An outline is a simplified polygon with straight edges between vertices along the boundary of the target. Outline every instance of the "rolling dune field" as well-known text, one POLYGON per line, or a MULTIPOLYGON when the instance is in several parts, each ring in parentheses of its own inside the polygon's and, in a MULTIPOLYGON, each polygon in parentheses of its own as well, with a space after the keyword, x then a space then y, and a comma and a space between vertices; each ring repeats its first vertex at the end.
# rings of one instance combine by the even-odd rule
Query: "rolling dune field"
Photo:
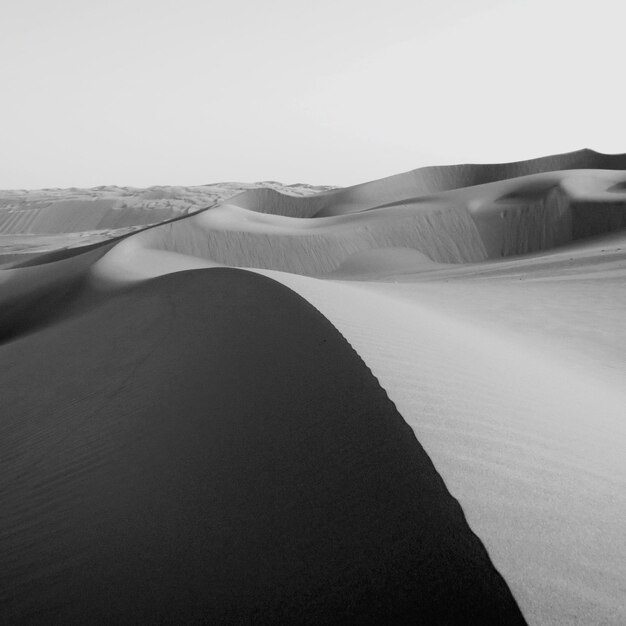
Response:
POLYGON ((0 526, 0 614, 6 623, 227 623, 626 624, 626 156, 580 151, 514 163, 430 167, 347 188, 228 183, 189 188, 0 191, 0 486, 4 510, 0 526))

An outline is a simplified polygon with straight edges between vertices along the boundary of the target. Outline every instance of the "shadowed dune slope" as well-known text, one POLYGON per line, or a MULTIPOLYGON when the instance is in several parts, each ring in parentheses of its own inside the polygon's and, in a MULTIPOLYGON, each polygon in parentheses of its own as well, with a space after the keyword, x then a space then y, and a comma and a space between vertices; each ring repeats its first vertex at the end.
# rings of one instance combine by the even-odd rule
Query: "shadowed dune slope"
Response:
POLYGON ((350 213, 416 197, 518 177, 559 170, 590 169, 626 170, 626 154, 609 155, 586 149, 517 162, 494 164, 472 164, 425 167, 374 181, 345 188, 325 192, 308 197, 295 199, 270 190, 249 190, 231 199, 231 203, 255 211, 276 213, 296 217, 317 217, 350 213))
MULTIPOLYGON (((573 241, 609 233, 626 228, 626 198, 598 191, 573 194, 570 187, 581 182, 607 187, 612 180, 603 180, 603 172, 596 171, 594 175, 577 171, 561 180, 557 174, 532 176, 470 188, 471 193, 424 202, 406 202, 355 213, 321 218, 297 218, 280 215, 281 205, 268 205, 264 208, 277 214, 260 213, 231 204, 224 204, 195 216, 149 229, 133 237, 134 246, 189 255, 225 265, 277 270, 306 275, 323 275, 337 271, 352 259, 375 253, 379 264, 387 256, 394 256, 394 249, 413 250, 435 263, 472 263, 537 252, 563 246, 573 241)), ((425 268, 416 254, 411 262, 404 254, 403 263, 405 270, 425 268)))
POLYGON ((29 332, 60 315, 67 314, 77 299, 83 300, 96 294, 88 294, 84 288, 93 265, 114 247, 115 243, 100 243, 79 254, 73 254, 65 258, 38 265, 8 269, 0 271, 0 343, 8 341, 23 333, 29 332))
POLYGON ((313 217, 335 201, 339 190, 326 191, 315 194, 311 196, 301 197, 290 196, 273 189, 251 189, 243 192, 229 199, 229 203, 253 211, 293 217, 313 217))
MULTIPOLYGON (((351 242, 360 242, 352 246, 342 243, 342 250, 322 253, 329 265, 322 268, 295 268, 268 258, 266 264, 254 258, 250 266, 309 274, 333 271, 352 255, 377 248, 404 247, 416 249, 433 261, 449 263, 472 262, 531 253, 564 245, 569 242, 626 228, 626 195, 620 185, 626 175, 626 155, 605 155, 588 150, 514 163, 429 167, 348 188, 328 191, 308 197, 293 198, 269 189, 250 190, 230 199, 228 207, 232 211, 231 230, 246 231, 238 236, 243 250, 253 250, 257 244, 247 233, 245 222, 263 222, 271 228, 270 216, 278 218, 273 225, 280 232, 280 219, 300 220, 302 229, 315 230, 314 223, 352 228, 351 242), (377 235, 394 223, 399 234, 362 238, 362 224, 377 221, 377 235), (246 210, 250 214, 270 214, 266 220, 244 215, 236 229, 235 208, 246 210)), ((240 259, 233 261, 229 256, 226 264, 247 265, 240 259)), ((314 243, 321 251, 330 238, 314 243)), ((273 244, 267 254, 280 249, 280 245, 273 244)), ((233 249, 237 245, 230 241, 227 246, 233 249)))
MULTIPOLYGON (((326 190, 313 195, 308 187, 298 195, 287 195, 274 188, 287 189, 275 183, 247 191, 205 211, 199 210, 199 198, 194 199, 197 214, 192 220, 160 230, 150 230, 148 223, 187 219, 190 206, 176 206, 176 191, 146 192, 130 200, 104 198, 93 200, 57 200, 35 210, 17 194, 0 217, 0 230, 7 238, 15 225, 4 223, 27 215, 36 216, 35 230, 48 235, 22 234, 6 250, 1 260, 7 264, 42 263, 39 253, 128 235, 142 226, 127 225, 123 215, 145 211, 145 221, 141 240, 146 247, 197 256, 225 265, 271 269, 311 275, 334 272, 351 257, 377 249, 408 248, 419 252, 435 263, 470 263, 546 250, 577 240, 626 228, 625 155, 605 155, 588 150, 514 163, 429 167, 344 189, 326 190), (166 195, 173 206, 163 215, 164 209, 130 204, 166 195), (80 230, 91 228, 104 228, 105 223, 114 230, 80 230), (68 241, 58 239, 63 232, 68 241)), ((237 190, 232 186, 221 191, 222 197, 237 190)))
POLYGON ((296 293, 264 277, 230 268, 183 272, 145 282, 82 315, 1 347, 1 488, 4 514, 1 523, 0 611, 5 622, 211 623, 525 623, 513 598, 419 443, 362 361, 328 321, 296 293))
MULTIPOLYGON (((335 325, 368 365, 426 450, 511 589, 529 623, 539 625, 625 624, 626 543, 623 539, 626 514, 626 334, 623 320, 626 309, 626 254, 619 252, 588 256, 580 249, 533 259, 431 270, 423 280, 410 275, 397 285, 393 273, 386 282, 336 282, 276 272, 267 272, 306 298, 335 325)), ((624 237, 614 247, 626 249, 624 237)))
MULTIPOLYGON (((507 185, 512 192, 493 201, 489 200, 470 211, 490 259, 526 254, 563 246, 571 242, 626 229, 626 194, 613 195, 605 189, 610 182, 602 180, 604 172, 596 171, 593 177, 581 172, 566 177, 560 171, 554 185, 537 193, 531 188, 526 190, 524 184, 517 186, 507 185), (591 189, 575 189, 581 184, 588 186, 591 180, 591 189), (603 189, 592 189, 599 184, 603 189)), ((543 177, 528 177, 531 184, 541 185, 543 177)))

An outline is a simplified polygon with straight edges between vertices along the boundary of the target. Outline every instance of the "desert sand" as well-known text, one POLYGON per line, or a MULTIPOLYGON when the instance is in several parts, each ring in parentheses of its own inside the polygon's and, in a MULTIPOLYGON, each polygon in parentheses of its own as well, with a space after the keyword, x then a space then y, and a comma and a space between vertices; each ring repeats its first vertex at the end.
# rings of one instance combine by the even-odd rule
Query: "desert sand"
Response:
POLYGON ((0 548, 6 557, 0 596, 12 621, 78 621, 100 615, 120 621, 369 622, 584 624, 626 623, 626 358, 626 156, 583 151, 517 163, 431 167, 344 189, 227 184, 203 206, 197 188, 127 192, 125 203, 80 191, 55 191, 60 200, 26 214, 40 197, 11 191, 0 237, 10 242, 0 274, 2 483, 8 513, 2 521, 0 548), (169 207, 144 204, 165 198, 169 207))
POLYGON ((355 623, 412 620, 524 623, 513 598, 412 432, 359 357, 325 318, 293 292, 274 281, 238 269, 190 271, 146 281, 101 303, 79 307, 45 332, 31 334, 5 346, 3 500, 10 513, 3 525, 8 558, 1 603, 10 620, 76 622, 190 623, 203 618, 213 623, 319 623, 329 619, 355 623), (26 378, 41 391, 24 400, 20 382, 26 378))

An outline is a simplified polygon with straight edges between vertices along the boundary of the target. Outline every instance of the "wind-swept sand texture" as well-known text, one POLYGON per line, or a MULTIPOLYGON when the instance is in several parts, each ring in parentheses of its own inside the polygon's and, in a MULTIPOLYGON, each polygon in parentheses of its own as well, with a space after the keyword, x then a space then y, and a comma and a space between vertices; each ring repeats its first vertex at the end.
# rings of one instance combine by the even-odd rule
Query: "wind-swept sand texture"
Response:
MULTIPOLYGON (((626 624, 626 157, 585 151, 502 165, 429 168, 342 190, 291 199, 275 184, 247 191, 205 211, 119 237, 86 250, 56 250, 0 272, 0 322, 7 329, 0 345, 0 384, 7 390, 37 384, 38 395, 15 391, 5 394, 2 429, 34 444, 25 447, 8 446, 20 475, 40 477, 66 459, 77 464, 44 492, 13 486, 8 493, 28 513, 52 493, 49 509, 70 529, 75 523, 84 528, 79 551, 68 551, 62 533, 16 524, 11 540, 37 538, 27 554, 41 569, 53 563, 65 569, 11 605, 28 611, 28 603, 42 597, 46 603, 65 580, 76 580, 62 554, 101 563, 87 577, 90 593, 67 601, 70 612, 100 610, 104 588, 120 590, 119 602, 106 609, 136 620, 173 597, 187 610, 182 619, 210 614, 195 576, 210 581, 209 587, 223 591, 217 605, 233 618, 276 621, 272 606, 314 621, 331 606, 336 621, 399 621, 405 609, 426 623, 443 623, 443 598, 467 591, 468 611, 513 611, 498 571, 530 624, 626 624), (201 560, 196 532, 200 520, 218 520, 221 513, 203 503, 215 483, 197 481, 198 474, 221 476, 220 500, 242 544, 219 565, 227 582, 215 588, 218 573, 201 560), (415 537, 418 554, 425 546, 447 545, 460 561, 455 579, 444 556, 428 562, 432 576, 410 559, 411 550, 396 550, 398 536, 415 537), (151 548, 170 533, 176 536, 174 552, 155 551, 146 569, 151 575, 135 582, 140 549, 151 548), (463 576, 476 557, 496 592, 489 602, 463 576), (317 522, 265 534, 266 510, 317 522), (148 510, 166 517, 132 547, 148 510), (326 321, 323 314, 358 353, 395 405, 403 422, 367 370, 326 321), (459 501, 468 524, 486 548, 496 573, 453 509, 459 501), (263 581, 241 564, 267 560, 263 581), (126 556, 117 564, 93 547, 103 545, 126 556), (110 530, 89 521, 108 506, 110 530), (319 485, 338 476, 341 489, 320 494, 319 485), (109 486, 104 499, 94 497, 91 480, 109 486), (439 504, 411 509, 410 503, 428 497, 439 504), (272 281, 220 266, 254 269, 272 281), (449 533, 442 518, 457 520, 459 532, 449 533), (127 593, 135 593, 136 609, 123 608, 127 593), (298 293, 320 312, 277 285, 278 281, 298 293), (432 491, 420 482, 430 475, 440 487, 432 491), (359 476, 359 499, 346 484, 359 476), (38 540, 53 550, 40 559, 38 540), (76 492, 88 503, 80 510, 73 499, 76 492), (302 492, 321 499, 301 502, 302 492), (61 413, 41 411, 39 401, 61 413), (398 442, 389 448, 381 443, 389 437, 398 442), (123 486, 116 495, 107 480, 123 486)), ((451 600, 450 623, 490 623, 491 617, 454 613, 457 600, 451 600)))
POLYGON ((2 455, 0 478, 6 515, 1 526, 3 565, 0 605, 7 622, 109 622, 312 623, 331 622, 524 623, 514 600, 415 437, 363 363, 326 319, 296 294, 273 281, 239 270, 215 269, 166 276, 141 284, 76 318, 3 346, 2 455), (22 397, 24 380, 40 387, 40 393, 22 397))
POLYGON ((230 266, 255 267, 314 275, 333 271, 350 256, 361 251, 385 247, 412 247, 436 262, 456 262, 477 261, 485 258, 485 252, 479 235, 467 210, 454 210, 419 213, 397 207, 345 217, 343 216, 310 220, 260 214, 226 204, 187 220, 182 220, 145 231, 136 238, 149 248, 191 254, 230 266))

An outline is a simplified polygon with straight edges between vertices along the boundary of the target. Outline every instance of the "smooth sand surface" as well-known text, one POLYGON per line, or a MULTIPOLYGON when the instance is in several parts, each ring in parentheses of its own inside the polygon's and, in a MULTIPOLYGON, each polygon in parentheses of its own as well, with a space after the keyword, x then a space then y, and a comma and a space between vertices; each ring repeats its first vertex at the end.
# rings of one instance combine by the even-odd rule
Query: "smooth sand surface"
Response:
POLYGON ((0 348, 3 366, 1 487, 5 513, 0 530, 3 563, 0 605, 4 623, 189 623, 199 620, 210 623, 525 623, 511 594, 414 435, 362 361, 327 320, 303 299, 274 281, 241 270, 211 269, 166 276, 142 283, 65 322, 33 332, 0 348), (24 397, 24 381, 40 390, 24 397))
POLYGON ((520 177, 558 171, 575 170, 613 170, 622 171, 626 169, 626 154, 608 155, 586 149, 573 152, 518 162, 499 164, 477 164, 426 167, 378 180, 342 189, 331 190, 310 198, 293 200, 278 193, 261 190, 249 190, 230 200, 245 208, 266 212, 301 217, 325 216, 351 213, 395 202, 402 202, 409 198, 422 197, 449 191, 520 177))
MULTIPOLYGON (((567 316, 569 303, 546 284, 549 301, 539 292, 526 291, 523 298, 507 300, 509 283, 500 288, 458 291, 448 283, 429 283, 426 290, 413 283, 410 292, 388 283, 335 284, 304 277, 274 273, 270 275, 302 294, 333 322, 368 364, 425 447, 452 493, 459 499, 474 530, 483 539, 497 567, 508 582, 528 621, 535 624, 590 623, 622 623, 626 617, 622 592, 626 576, 626 548, 623 521, 626 511, 626 448, 624 330, 614 318, 612 304, 605 309, 587 304, 586 324, 580 324, 585 312, 575 308, 567 316), (609 321, 606 337, 621 344, 612 355, 606 343, 589 336, 587 346, 564 339, 562 347, 555 339, 546 346, 538 340, 545 318, 576 336, 578 326, 596 328, 609 321), (591 344, 610 373, 605 375, 587 356, 591 344), (548 301, 560 304, 558 310, 544 311, 548 301), (543 312, 538 320, 528 313, 535 308, 543 312), (561 348, 555 357, 554 344, 561 348)), ((585 302, 585 292, 578 294, 578 304, 585 302)))
MULTIPOLYGON (((237 402, 274 402, 285 398, 274 419, 304 398, 324 403, 330 384, 353 441, 365 441, 376 418, 364 420, 365 434, 346 417, 363 406, 347 377, 361 371, 355 360, 321 364, 302 352, 317 324, 299 312, 284 313, 293 292, 277 290, 276 281, 298 293, 327 320, 342 334, 373 374, 416 437, 407 439, 430 459, 518 603, 527 622, 534 624, 626 624, 626 540, 626 358, 626 176, 624 156, 583 151, 513 164, 428 168, 351 188, 289 198, 276 184, 237 195, 206 211, 132 233, 78 255, 57 249, 52 257, 33 256, 26 267, 0 272, 0 295, 14 307, 3 318, 9 331, 0 350, 4 375, 32 389, 28 368, 43 367, 40 356, 74 349, 58 369, 65 381, 82 345, 92 357, 81 386, 89 388, 89 380, 105 391, 89 400, 94 408, 115 401, 107 378, 113 377, 128 405, 152 407, 160 424, 178 415, 165 394, 186 406, 213 392, 215 371, 225 359, 229 367, 216 378, 232 396, 238 379, 235 362, 259 379, 237 402), (223 267, 250 268, 275 282, 261 282, 257 294, 272 294, 267 309, 250 304, 243 319, 231 307, 226 319, 214 309, 213 294, 229 307, 240 297, 225 286, 251 280, 223 267), (300 334, 278 354, 258 333, 273 337, 284 326, 300 334), (155 367, 160 372, 157 387, 131 381, 151 379, 155 367), (172 355, 167 365, 144 345, 148 338, 152 350, 172 355), (296 363, 283 364, 290 350, 300 355, 296 363), (256 347, 258 342, 273 355, 267 362, 256 347), (172 409, 154 409, 152 395, 172 409), (226 357, 223 341, 239 347, 226 357), (184 382, 204 375, 203 385, 184 382), (203 327, 194 316, 204 310, 203 327)), ((6 414, 34 417, 40 393, 48 405, 78 402, 76 387, 43 379, 36 394, 13 395, 6 414)), ((391 575, 391 587, 429 595, 438 603, 446 589, 459 591, 443 574, 410 576, 414 565, 404 570, 407 588, 391 575)), ((329 456, 319 456, 321 467, 336 468, 344 450, 329 430, 319 435, 329 456)), ((273 505, 292 507, 290 494, 264 486, 263 497, 273 505)), ((251 606, 263 596, 270 607, 281 601, 264 590, 249 604, 226 592, 233 606, 251 606)), ((278 568, 292 573, 291 551, 274 538, 285 558, 278 568)), ((371 615, 380 622, 384 613, 400 621, 390 606, 377 604, 371 615)), ((365 534, 368 516, 351 499, 344 512, 360 511, 365 534)), ((407 496, 404 492, 388 506, 391 517, 407 496)), ((197 417, 190 417, 185 432, 200 428, 197 417)), ((323 605, 348 611, 339 598, 323 605)), ((348 577, 343 580, 353 597, 361 598, 348 577)), ((160 513, 164 501, 155 499, 148 505, 160 513)), ((114 525, 122 534, 128 529, 118 516, 114 525)), ((54 420, 45 423, 46 433, 56 433, 54 420)), ((364 459, 377 447, 363 443, 364 459)), ((227 449, 211 443, 218 457, 227 449)), ((510 610, 510 604, 496 602, 498 610, 510 610)), ((316 424, 302 427, 315 437, 316 424)), ((311 614, 320 609, 309 596, 311 614)), ((250 421, 241 428, 259 432, 250 421)), ((437 498, 450 502, 445 488, 437 498)), ((203 505, 193 504, 191 519, 203 505)), ((404 561, 389 547, 400 567, 404 561)))
MULTIPOLYGON (((380 249, 416 250, 414 272, 427 268, 418 259, 421 254, 433 263, 473 263, 551 250, 591 237, 604 235, 626 228, 626 191, 609 191, 626 178, 624 171, 598 170, 563 170, 519 177, 453 190, 446 190, 438 195, 418 196, 419 186, 411 190, 401 188, 405 199, 376 205, 363 201, 358 212, 311 218, 298 216, 297 206, 335 197, 340 201, 341 189, 306 197, 288 197, 267 189, 247 192, 198 215, 144 231, 136 236, 144 247, 195 256, 223 265, 248 268, 272 269, 313 276, 337 274, 348 260, 361 258, 380 249), (294 209, 295 216, 283 215, 290 208, 294 209), (247 202, 253 196, 258 205, 247 202)), ((386 199, 400 195, 391 177, 381 188, 390 190, 386 199)), ((370 271, 358 270, 361 278, 379 273, 370 266, 370 271)), ((410 273, 411 267, 405 252, 403 267, 410 273)))
POLYGON ((316 275, 334 271, 348 258, 356 253, 379 248, 410 247, 419 251, 435 262, 456 262, 477 261, 485 258, 485 252, 478 232, 467 210, 455 210, 416 212, 400 207, 355 215, 308 220, 272 215, 265 215, 230 205, 224 205, 188 219, 157 227, 140 233, 136 239, 149 248, 190 254, 226 265, 275 269, 301 274, 316 275))

